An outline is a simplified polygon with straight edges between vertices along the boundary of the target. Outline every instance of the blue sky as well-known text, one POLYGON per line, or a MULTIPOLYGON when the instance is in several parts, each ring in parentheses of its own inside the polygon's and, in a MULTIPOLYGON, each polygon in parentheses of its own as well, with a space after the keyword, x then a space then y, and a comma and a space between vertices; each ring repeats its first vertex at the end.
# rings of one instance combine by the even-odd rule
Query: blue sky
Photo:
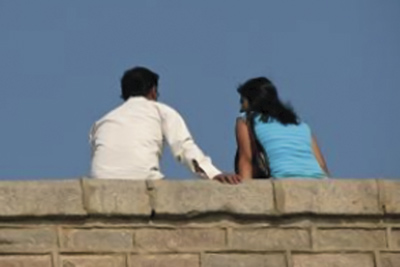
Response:
MULTIPOLYGON (((0 1, 0 120, 2 124, 0 135, 0 179, 25 179, 70 178, 84 176, 88 173, 90 158, 87 133, 93 122, 120 103, 119 79, 125 69, 138 65, 147 66, 160 74, 160 100, 176 108, 184 116, 196 141, 221 169, 232 172, 235 147, 234 124, 240 102, 235 88, 246 79, 257 76, 267 76, 275 82, 282 98, 292 104, 302 119, 309 123, 317 137, 330 169, 334 177, 353 178, 400 178, 400 127, 398 123, 398 108, 400 76, 400 2, 396 0, 380 1, 373 0, 299 1, 294 2, 280 1, 100 1, 17 1, 0 1)), ((170 178, 188 178, 192 175, 173 160, 167 148, 163 163, 163 170, 170 178)))

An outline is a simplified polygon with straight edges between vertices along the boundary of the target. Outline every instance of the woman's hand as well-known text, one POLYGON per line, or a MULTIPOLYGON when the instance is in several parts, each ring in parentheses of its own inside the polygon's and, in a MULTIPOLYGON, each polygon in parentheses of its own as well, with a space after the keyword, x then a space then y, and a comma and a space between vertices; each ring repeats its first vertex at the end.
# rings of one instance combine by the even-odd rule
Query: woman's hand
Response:
POLYGON ((215 180, 225 184, 237 184, 241 183, 242 179, 239 175, 235 174, 233 174, 221 173, 213 178, 213 180, 215 180))

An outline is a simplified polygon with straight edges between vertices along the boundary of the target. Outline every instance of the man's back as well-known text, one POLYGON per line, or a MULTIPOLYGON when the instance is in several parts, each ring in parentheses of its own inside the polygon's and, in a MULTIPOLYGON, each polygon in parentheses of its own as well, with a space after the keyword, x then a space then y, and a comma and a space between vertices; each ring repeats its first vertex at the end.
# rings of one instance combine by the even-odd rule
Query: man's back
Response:
POLYGON ((91 174, 92 178, 115 179, 131 179, 135 180, 156 179, 162 179, 163 175, 160 170, 160 159, 162 154, 164 137, 170 147, 173 155, 180 163, 185 165, 195 174, 202 178, 209 179, 215 179, 222 182, 238 183, 241 178, 235 175, 224 174, 213 165, 210 158, 205 155, 195 143, 183 119, 178 112, 166 105, 158 102, 158 75, 145 67, 135 67, 126 71, 121 79, 121 98, 126 102, 107 114, 93 125, 90 135, 90 141, 92 149, 91 174))
POLYGON ((159 160, 162 152, 163 140, 160 109, 161 105, 154 101, 150 101, 143 97, 132 97, 118 107, 107 114, 94 124, 90 135, 90 139, 92 147, 92 157, 91 176, 95 178, 140 179, 159 179, 163 177, 160 171, 159 160))

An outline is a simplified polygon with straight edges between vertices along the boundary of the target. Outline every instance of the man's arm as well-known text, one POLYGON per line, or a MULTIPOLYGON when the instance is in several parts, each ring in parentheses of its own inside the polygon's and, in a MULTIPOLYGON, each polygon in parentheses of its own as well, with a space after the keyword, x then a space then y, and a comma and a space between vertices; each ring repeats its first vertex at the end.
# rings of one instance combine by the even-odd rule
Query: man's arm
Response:
POLYGON ((158 106, 162 120, 162 131, 171 149, 173 156, 180 162, 185 165, 194 173, 202 178, 211 179, 215 179, 222 182, 232 183, 236 183, 240 181, 240 178, 236 175, 232 175, 224 174, 212 164, 211 159, 203 153, 195 143, 183 119, 178 112, 167 106, 159 103, 158 106))

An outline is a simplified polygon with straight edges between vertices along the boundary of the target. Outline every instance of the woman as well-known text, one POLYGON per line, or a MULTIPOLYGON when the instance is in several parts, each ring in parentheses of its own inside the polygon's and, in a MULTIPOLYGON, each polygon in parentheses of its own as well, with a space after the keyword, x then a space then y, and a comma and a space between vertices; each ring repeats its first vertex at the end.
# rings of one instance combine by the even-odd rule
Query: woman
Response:
POLYGON ((330 176, 324 159, 317 144, 316 140, 307 124, 301 121, 293 110, 281 102, 278 96, 277 90, 270 80, 264 77, 260 77, 249 80, 237 89, 241 97, 241 111, 246 113, 246 119, 238 118, 236 125, 236 136, 238 148, 237 168, 239 174, 245 179, 258 178, 260 177, 253 177, 253 172, 252 133, 263 149, 269 162, 270 174, 272 178, 304 177, 307 178, 324 178, 330 176))

